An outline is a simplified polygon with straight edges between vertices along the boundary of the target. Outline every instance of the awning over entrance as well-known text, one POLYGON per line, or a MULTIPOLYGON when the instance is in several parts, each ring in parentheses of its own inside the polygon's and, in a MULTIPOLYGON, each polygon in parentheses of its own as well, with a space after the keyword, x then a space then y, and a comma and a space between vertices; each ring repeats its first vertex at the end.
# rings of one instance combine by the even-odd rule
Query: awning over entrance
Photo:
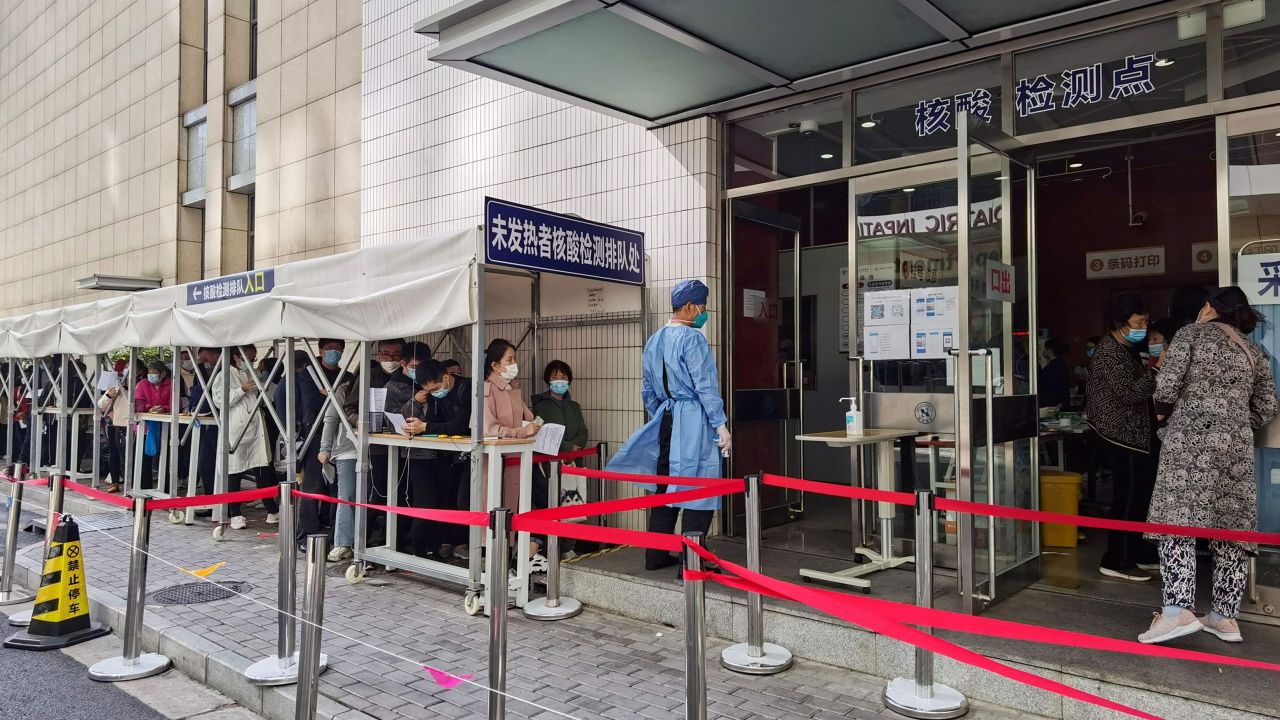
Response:
POLYGON ((1157 0, 1021 0, 1017 2, 977 2, 965 0, 465 0, 416 24, 415 31, 440 37, 429 58, 649 126, 653 126, 789 95, 1152 4, 1157 0))

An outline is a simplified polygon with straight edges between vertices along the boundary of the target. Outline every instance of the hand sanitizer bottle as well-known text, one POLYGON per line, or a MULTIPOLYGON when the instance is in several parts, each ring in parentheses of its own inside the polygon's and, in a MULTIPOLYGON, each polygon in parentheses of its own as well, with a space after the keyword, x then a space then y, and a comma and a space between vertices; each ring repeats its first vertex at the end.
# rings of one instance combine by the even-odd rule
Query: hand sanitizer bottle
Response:
POLYGON ((863 420, 861 412, 859 410, 856 398, 849 397, 845 398, 841 398, 841 401, 847 401, 851 404, 845 415, 846 436, 861 436, 864 434, 863 429, 863 420))

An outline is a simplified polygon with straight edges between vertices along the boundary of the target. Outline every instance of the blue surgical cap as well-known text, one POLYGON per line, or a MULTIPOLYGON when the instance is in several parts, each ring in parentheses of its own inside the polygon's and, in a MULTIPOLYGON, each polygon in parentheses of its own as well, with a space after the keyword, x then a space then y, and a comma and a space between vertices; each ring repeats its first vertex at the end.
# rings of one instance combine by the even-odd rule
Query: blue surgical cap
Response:
POLYGON ((699 280, 690 279, 679 282, 672 290, 671 297, 673 309, 682 307, 691 302, 697 305, 706 305, 709 295, 709 288, 699 280))

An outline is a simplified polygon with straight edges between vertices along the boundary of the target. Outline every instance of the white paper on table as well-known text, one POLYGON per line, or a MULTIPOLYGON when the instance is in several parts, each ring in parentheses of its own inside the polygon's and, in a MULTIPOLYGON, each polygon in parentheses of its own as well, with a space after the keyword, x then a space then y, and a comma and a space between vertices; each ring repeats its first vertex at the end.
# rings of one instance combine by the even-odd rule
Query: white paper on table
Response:
POLYGON ((379 413, 384 411, 387 392, 387 388, 370 388, 370 405, 372 413, 379 413))
POLYGON ((406 419, 402 414, 387 412, 383 412, 384 416, 390 421, 396 433, 403 434, 406 423, 406 419))
POLYGON ((114 387, 120 387, 118 374, 114 371, 106 370, 99 375, 98 383, 97 387, 100 392, 104 392, 114 387))
POLYGON ((546 455, 558 455, 565 431, 565 426, 561 424, 549 423, 543 425, 535 437, 534 452, 546 455))

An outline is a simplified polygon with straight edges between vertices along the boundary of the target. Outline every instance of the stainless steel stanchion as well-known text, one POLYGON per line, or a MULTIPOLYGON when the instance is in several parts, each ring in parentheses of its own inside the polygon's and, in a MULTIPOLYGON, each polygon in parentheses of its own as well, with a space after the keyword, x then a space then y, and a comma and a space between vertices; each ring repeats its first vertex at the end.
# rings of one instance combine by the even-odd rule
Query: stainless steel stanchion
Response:
MULTIPOLYGON (((755 675, 766 675, 778 673, 789 669, 793 662, 792 653, 784 647, 763 641, 763 597, 757 593, 749 593, 747 597, 747 641, 729 646, 722 652, 721 663, 724 668, 739 673, 755 675)), ((757 573, 761 572, 760 543, 761 523, 760 513, 762 482, 761 475, 747 475, 745 487, 747 558, 747 569, 757 573)))
MULTIPOLYGON (((707 720, 707 686, 705 672, 706 658, 705 611, 705 580, 684 577, 685 621, 685 675, 686 691, 685 720, 707 720)), ((683 549, 685 573, 703 571, 702 558, 690 546, 683 549)), ((683 535, 688 542, 700 546, 705 542, 701 532, 688 532, 683 535)))
POLYGON ((301 632, 301 642, 298 663, 298 683, 295 708, 295 720, 314 720, 317 706, 318 684, 322 669, 320 665, 325 581, 325 569, 328 539, 325 533, 307 535, 307 551, 305 581, 305 606, 302 615, 304 622, 301 632))
MULTIPOLYGON (((294 482, 280 482, 279 487, 279 501, 277 593, 277 654, 258 660, 245 670, 245 676, 252 684, 265 686, 282 685, 298 682, 298 654, 295 650, 296 569, 295 521, 297 504, 292 495, 294 482)), ((321 653, 319 657, 320 673, 327 669, 327 654, 321 653)))
MULTIPOLYGON (((560 537, 548 534, 546 554, 548 561, 546 596, 532 600, 525 605, 523 612, 526 617, 534 620, 547 621, 563 620, 574 617, 581 613, 583 608, 581 602, 571 597, 561 597, 560 592, 560 537)), ((561 489, 560 462, 553 462, 548 480, 548 508, 558 507, 561 489)))
MULTIPOLYGON (((62 514, 64 490, 64 476, 56 473, 49 476, 47 512, 46 513, 46 528, 44 542, 44 551, 41 555, 42 558, 46 556, 57 524, 54 518, 59 518, 62 514)), ((9 624, 18 627, 25 627, 29 626, 32 614, 30 609, 9 615, 9 624)))
MULTIPOLYGON (((0 606, 14 605, 30 601, 35 598, 35 594, 23 591, 13 591, 13 585, 18 535, 21 519, 21 510, 25 486, 19 482, 12 483, 8 509, 3 562, 3 573, 0 577, 0 606)), ((24 479, 25 469, 21 463, 14 466, 14 477, 20 481, 24 479)))
MULTIPOLYGON (((932 720, 945 720, 959 717, 967 713, 969 706, 966 697, 954 688, 933 682, 933 652, 919 648, 915 648, 915 678, 897 678, 889 682, 884 692, 883 700, 886 707, 905 717, 932 720)), ((918 490, 916 494, 915 515, 916 530, 915 535, 916 601, 919 607, 931 608, 933 593, 932 566, 933 538, 933 494, 925 490, 918 490)), ((920 631, 932 634, 932 629, 921 627, 920 631)))
POLYGON ((507 619, 509 588, 508 578, 509 556, 510 509, 499 507, 490 512, 490 523, 491 539, 487 550, 490 576, 486 578, 487 606, 490 617, 490 629, 488 667, 489 671, 488 720, 501 720, 505 719, 507 640, 507 619))
POLYGON ((154 653, 142 653, 140 648, 145 604, 146 582, 151 511, 146 508, 147 497, 134 497, 134 512, 133 542, 128 580, 123 655, 106 659, 91 666, 88 671, 91 679, 102 682, 117 682, 145 678, 167 671, 173 665, 168 657, 154 653))

